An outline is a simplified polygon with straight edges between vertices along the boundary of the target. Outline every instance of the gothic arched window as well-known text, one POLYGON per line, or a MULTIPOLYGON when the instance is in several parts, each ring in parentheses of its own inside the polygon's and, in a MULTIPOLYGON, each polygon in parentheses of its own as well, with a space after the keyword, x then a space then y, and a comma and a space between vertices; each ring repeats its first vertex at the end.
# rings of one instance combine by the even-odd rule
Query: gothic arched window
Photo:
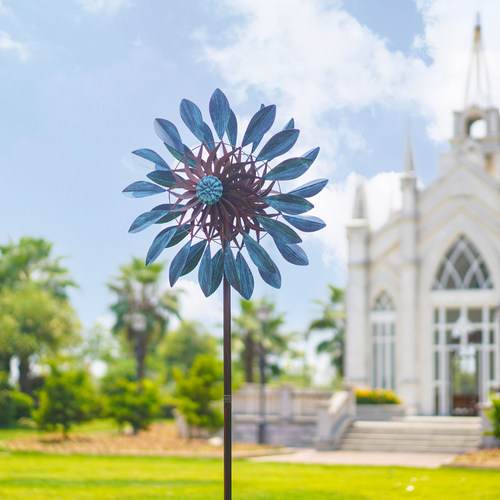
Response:
POLYGON ((395 372, 394 367, 394 360, 395 330, 396 314, 393 302, 387 293, 383 291, 377 297, 373 305, 370 316, 371 320, 372 340, 372 355, 373 365, 372 380, 372 387, 377 388, 394 389, 395 372))
POLYGON ((440 265, 434 281, 433 290, 468 289, 492 289, 492 284, 489 271, 479 252, 473 244, 464 236, 460 236, 458 240, 447 253, 440 265))

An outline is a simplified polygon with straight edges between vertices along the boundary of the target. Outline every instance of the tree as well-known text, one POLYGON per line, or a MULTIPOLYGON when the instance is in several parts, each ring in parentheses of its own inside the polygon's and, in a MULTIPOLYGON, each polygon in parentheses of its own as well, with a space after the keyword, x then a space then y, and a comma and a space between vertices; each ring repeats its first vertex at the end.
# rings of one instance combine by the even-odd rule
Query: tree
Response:
POLYGON ((222 363, 212 356, 208 355, 197 355, 187 376, 178 368, 174 369, 174 377, 177 383, 176 396, 177 409, 184 416, 189 427, 189 437, 191 437, 193 428, 199 428, 212 432, 221 428, 223 424, 223 417, 220 409, 214 407, 214 403, 221 400, 223 395, 223 376, 222 363))
POLYGON ((58 427, 62 428, 63 436, 66 438, 72 425, 88 421, 96 416, 97 409, 96 394, 90 378, 87 372, 83 370, 72 370, 62 371, 53 366, 52 371, 39 394, 39 408, 34 413, 34 418, 39 429, 53 429, 58 427))
POLYGON ((131 263, 120 267, 121 273, 113 282, 108 284, 109 289, 116 294, 118 300, 110 307, 115 316, 114 333, 121 334, 134 354, 137 365, 137 380, 142 380, 145 375, 145 360, 149 349, 162 338, 168 327, 169 319, 171 315, 179 316, 179 307, 178 294, 172 290, 160 291, 160 280, 164 265, 158 263, 150 264, 147 268, 141 259, 133 258, 131 263))
POLYGON ((107 384, 105 389, 106 403, 106 408, 105 413, 116 421, 121 426, 128 423, 132 426, 134 435, 140 430, 146 430, 155 418, 159 417, 160 411, 160 398, 158 387, 151 381, 146 379, 136 382, 131 382, 124 378, 119 378, 107 384))
POLYGON ((320 330, 324 331, 327 330, 332 332, 331 337, 319 343, 317 349, 317 353, 326 353, 330 355, 332 364, 340 376, 343 376, 345 328, 345 297, 344 290, 329 284, 330 295, 328 302, 317 301, 322 307, 322 316, 318 319, 312 321, 309 326, 309 332, 320 330))
POLYGON ((5 345, 6 351, 10 356, 15 355, 19 360, 19 385, 22 392, 31 394, 31 369, 32 359, 36 356, 40 357, 46 354, 54 354, 63 345, 70 345, 78 339, 79 324, 76 315, 66 299, 53 295, 34 284, 26 283, 23 287, 4 288, 0 294, 0 325, 5 326, 0 331, 0 346, 5 345))
MULTIPOLYGON (((52 257, 52 244, 41 238, 22 237, 17 243, 11 241, 6 245, 0 246, 0 299, 4 297, 3 301, 4 305, 13 299, 13 293, 18 301, 27 301, 32 304, 38 290, 38 301, 47 302, 49 296, 59 300, 62 308, 69 306, 67 294, 67 288, 76 286, 70 277, 67 269, 61 265, 61 258, 52 257)), ((22 326, 37 320, 33 313, 29 321, 19 321, 19 315, 16 320, 11 315, 7 317, 5 307, 0 317, 0 369, 10 373, 10 362, 13 356, 20 357, 22 385, 26 388, 28 381, 26 377, 29 375, 29 363, 25 356, 21 358, 18 348, 25 353, 27 344, 34 346, 40 345, 39 339, 29 339, 29 329, 20 331, 22 326), (23 337, 19 337, 21 331, 23 337)), ((17 313, 22 312, 17 306, 17 313)), ((27 357, 34 353, 30 352, 27 357)))
POLYGON ((25 283, 31 283, 56 296, 67 299, 67 288, 76 286, 69 275, 69 271, 61 265, 62 257, 52 257, 52 250, 53 244, 41 238, 23 237, 17 243, 10 241, 8 245, 0 246, 0 287, 6 287, 14 288, 25 283))
POLYGON ((205 331, 200 323, 193 321, 181 321, 180 326, 174 331, 168 333, 158 350, 160 359, 166 364, 167 370, 167 381, 171 379, 173 369, 178 368, 186 375, 193 364, 196 357, 201 354, 206 354, 215 357, 217 353, 217 340, 205 331))
POLYGON ((276 357, 275 362, 267 363, 273 374, 279 374, 280 368, 277 359, 287 349, 293 335, 282 333, 281 328, 284 323, 284 316, 274 313, 275 305, 265 300, 256 301, 240 299, 241 314, 233 319, 233 338, 235 350, 239 355, 244 370, 246 383, 256 382, 255 376, 258 366, 261 346, 267 359, 269 354, 276 357), (259 318, 259 313, 264 310, 267 317, 263 323, 259 318))

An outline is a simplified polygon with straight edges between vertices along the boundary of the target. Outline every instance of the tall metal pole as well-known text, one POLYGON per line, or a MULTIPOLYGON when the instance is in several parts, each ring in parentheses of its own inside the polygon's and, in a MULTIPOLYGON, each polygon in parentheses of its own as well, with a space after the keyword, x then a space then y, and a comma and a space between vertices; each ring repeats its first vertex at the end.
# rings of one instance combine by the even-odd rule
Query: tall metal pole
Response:
POLYGON ((232 496, 232 434, 231 430, 232 410, 231 368, 231 287, 226 277, 224 275, 223 284, 223 353, 224 375, 224 500, 231 500, 232 496))

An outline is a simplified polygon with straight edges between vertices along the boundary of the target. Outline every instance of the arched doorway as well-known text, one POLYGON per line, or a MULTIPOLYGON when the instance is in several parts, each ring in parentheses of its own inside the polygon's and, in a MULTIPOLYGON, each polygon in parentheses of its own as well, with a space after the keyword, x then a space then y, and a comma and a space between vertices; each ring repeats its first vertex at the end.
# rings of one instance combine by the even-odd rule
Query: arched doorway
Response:
POLYGON ((498 384, 498 352, 499 338, 497 314, 497 308, 489 291, 493 289, 490 273, 481 255, 472 242, 462 235, 451 247, 443 259, 436 274, 433 286, 434 294, 433 348, 434 362, 434 396, 435 413, 441 415, 477 415, 477 402, 487 400, 489 391, 498 384))

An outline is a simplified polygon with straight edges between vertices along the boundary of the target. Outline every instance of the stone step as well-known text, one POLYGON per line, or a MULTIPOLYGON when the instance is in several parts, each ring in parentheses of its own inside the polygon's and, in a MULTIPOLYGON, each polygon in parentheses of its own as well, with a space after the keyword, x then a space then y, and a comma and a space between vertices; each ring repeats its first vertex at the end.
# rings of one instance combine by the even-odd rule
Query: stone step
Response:
POLYGON ((382 444, 372 445, 369 443, 361 443, 357 444, 342 444, 340 448, 341 450, 352 451, 371 451, 404 452, 450 453, 464 453, 477 450, 479 446, 440 446, 418 445, 412 445, 401 443, 382 444))
POLYGON ((472 417, 398 417, 388 421, 355 421, 352 425, 342 441, 340 449, 346 450, 373 451, 428 452, 435 452, 462 453, 479 449, 482 431, 480 418, 472 417))
POLYGON ((477 435, 465 436, 451 436, 429 435, 424 435, 420 436, 408 434, 399 436, 395 439, 394 435, 388 434, 380 434, 376 435, 348 433, 344 438, 344 442, 349 441, 392 442, 396 441, 401 442, 413 442, 446 443, 450 442, 455 443, 462 443, 473 444, 477 443, 481 440, 477 435))

